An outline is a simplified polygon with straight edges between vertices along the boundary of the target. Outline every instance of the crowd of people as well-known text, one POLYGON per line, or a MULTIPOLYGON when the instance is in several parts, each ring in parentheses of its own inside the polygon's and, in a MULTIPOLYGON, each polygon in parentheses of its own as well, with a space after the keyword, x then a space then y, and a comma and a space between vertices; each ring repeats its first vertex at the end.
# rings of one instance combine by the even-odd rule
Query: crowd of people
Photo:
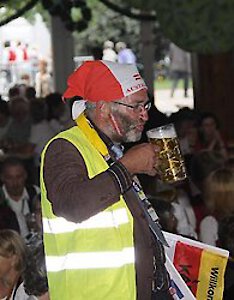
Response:
MULTIPOLYGON (((201 112, 184 108, 168 117, 157 111, 152 98, 147 93, 147 88, 136 67, 121 60, 114 52, 114 44, 108 40, 103 47, 113 51, 104 51, 103 55, 110 55, 120 63, 94 61, 85 63, 68 78, 68 88, 63 96, 50 90, 50 85, 46 85, 44 92, 24 83, 17 84, 8 91, 9 101, 0 100, 0 299, 49 299, 44 255, 41 202, 45 221, 43 225, 51 299, 73 299, 78 290, 84 290, 83 299, 96 299, 93 295, 100 292, 99 299, 115 299, 114 293, 128 297, 119 299, 144 299, 171 299, 168 277, 165 270, 163 248, 164 243, 158 228, 230 250, 230 256, 225 277, 224 300, 233 296, 234 252, 232 237, 234 225, 234 170, 228 155, 227 142, 220 123, 216 116, 208 112, 201 112), (159 181, 155 168, 158 149, 147 142, 146 130, 174 122, 187 169, 187 180, 173 185, 159 181), (157 225, 153 235, 147 224, 149 206, 159 217, 154 220, 157 225), (74 257, 79 258, 80 252, 93 253, 92 259, 83 257, 82 266, 74 262, 74 257), (115 251, 125 253, 126 257, 118 262, 119 257, 115 256, 115 265, 111 264, 111 255, 115 251), (111 254, 109 259, 100 255, 106 251, 111 254), (42 167, 41 184, 39 188, 39 171, 42 167), (66 256, 66 262, 59 261, 60 256, 66 256), (133 256, 130 249, 135 249, 136 263, 133 256), (58 262, 54 267, 52 257, 58 262), (111 285, 105 284, 111 277, 111 285), (62 97, 69 100, 63 103, 62 97), (95 257, 97 249, 100 256, 95 257), (105 234, 105 243, 101 242, 105 234)), ((42 62, 41 69, 45 70, 47 64, 42 62)))
POLYGON ((6 98, 5 94, 8 89, 16 84, 21 84, 19 83, 30 85, 35 87, 36 91, 37 97, 43 97, 48 93, 53 91, 53 87, 52 72, 49 58, 45 58, 38 52, 37 48, 21 41, 6 40, 0 49, 0 93, 3 93, 6 98))

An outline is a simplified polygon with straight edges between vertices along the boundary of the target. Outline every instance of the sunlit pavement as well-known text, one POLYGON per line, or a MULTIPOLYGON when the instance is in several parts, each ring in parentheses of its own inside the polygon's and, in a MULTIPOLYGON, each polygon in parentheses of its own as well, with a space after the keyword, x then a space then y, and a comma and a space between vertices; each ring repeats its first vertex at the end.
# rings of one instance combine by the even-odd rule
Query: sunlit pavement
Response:
POLYGON ((175 112, 177 112, 180 108, 185 107, 192 109, 194 108, 193 91, 191 88, 188 91, 188 97, 186 98, 184 97, 184 93, 183 89, 177 89, 175 90, 173 98, 171 98, 170 93, 170 89, 156 90, 155 93, 155 104, 159 111, 169 116, 170 115, 175 112))

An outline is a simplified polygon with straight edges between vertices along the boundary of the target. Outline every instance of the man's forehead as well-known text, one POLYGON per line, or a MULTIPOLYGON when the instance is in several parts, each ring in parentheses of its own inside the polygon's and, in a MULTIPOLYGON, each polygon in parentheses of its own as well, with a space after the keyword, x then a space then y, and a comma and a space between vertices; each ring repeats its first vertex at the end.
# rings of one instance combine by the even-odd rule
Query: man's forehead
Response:
POLYGON ((19 164, 15 165, 9 165, 5 166, 5 169, 4 167, 3 172, 8 173, 16 173, 16 174, 20 173, 24 173, 25 171, 25 169, 23 165, 19 164))

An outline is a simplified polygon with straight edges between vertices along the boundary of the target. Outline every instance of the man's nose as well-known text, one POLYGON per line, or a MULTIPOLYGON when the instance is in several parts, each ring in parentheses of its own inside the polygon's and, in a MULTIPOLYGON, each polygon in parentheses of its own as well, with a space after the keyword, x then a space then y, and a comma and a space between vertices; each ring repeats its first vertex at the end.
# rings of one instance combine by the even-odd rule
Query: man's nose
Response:
POLYGON ((148 121, 149 117, 148 114, 148 110, 146 110, 143 106, 140 113, 140 116, 141 120, 145 121, 144 122, 148 121))

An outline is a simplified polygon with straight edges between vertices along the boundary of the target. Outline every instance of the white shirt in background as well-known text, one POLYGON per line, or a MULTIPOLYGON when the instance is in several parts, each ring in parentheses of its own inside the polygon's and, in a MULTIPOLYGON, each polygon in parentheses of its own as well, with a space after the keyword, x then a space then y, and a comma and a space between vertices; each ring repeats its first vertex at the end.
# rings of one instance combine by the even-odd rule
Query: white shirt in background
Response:
POLYGON ((104 60, 116 62, 118 57, 116 53, 113 49, 108 48, 103 50, 103 55, 102 60, 104 60))
POLYGON ((216 246, 216 243, 218 239, 218 223, 216 219, 213 216, 209 215, 210 216, 206 216, 201 222, 200 225, 200 229, 199 240, 203 242, 204 243, 214 246, 216 246))
POLYGON ((14 300, 37 300, 38 298, 32 295, 29 296, 28 293, 27 295, 24 289, 24 283, 22 282, 18 288, 14 298, 14 300))
POLYGON ((190 203, 190 200, 186 193, 182 190, 178 190, 177 193, 178 193, 177 200, 176 202, 172 202, 172 205, 174 209, 174 214, 177 219, 178 223, 177 224, 177 230, 178 234, 183 234, 181 235, 189 236, 195 238, 197 238, 196 227, 196 219, 194 211, 190 203))

